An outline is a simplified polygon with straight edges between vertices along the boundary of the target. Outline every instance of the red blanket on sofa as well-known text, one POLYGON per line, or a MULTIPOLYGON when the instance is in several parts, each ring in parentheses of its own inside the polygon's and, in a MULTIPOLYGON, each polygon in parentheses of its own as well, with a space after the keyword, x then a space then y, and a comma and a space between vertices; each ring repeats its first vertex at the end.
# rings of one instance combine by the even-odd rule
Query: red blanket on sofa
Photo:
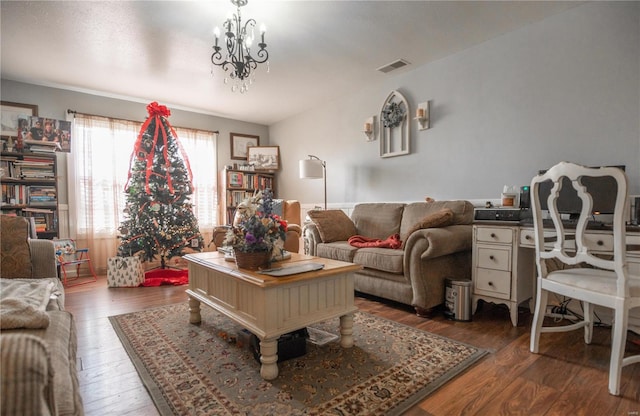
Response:
POLYGON ((352 236, 348 240, 349 244, 355 247, 361 248, 366 247, 375 247, 397 249, 401 248, 402 242, 399 234, 394 234, 383 240, 357 235, 352 236))

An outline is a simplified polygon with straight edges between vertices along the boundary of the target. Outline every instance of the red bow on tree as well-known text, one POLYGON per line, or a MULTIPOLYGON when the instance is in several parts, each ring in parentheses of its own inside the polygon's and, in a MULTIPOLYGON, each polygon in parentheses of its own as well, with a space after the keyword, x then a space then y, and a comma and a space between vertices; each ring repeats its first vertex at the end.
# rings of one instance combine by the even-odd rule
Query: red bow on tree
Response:
POLYGON ((158 102, 153 102, 148 105, 147 106, 147 110, 149 114, 150 118, 157 115, 167 117, 171 115, 170 111, 167 107, 163 105, 159 105, 158 102))

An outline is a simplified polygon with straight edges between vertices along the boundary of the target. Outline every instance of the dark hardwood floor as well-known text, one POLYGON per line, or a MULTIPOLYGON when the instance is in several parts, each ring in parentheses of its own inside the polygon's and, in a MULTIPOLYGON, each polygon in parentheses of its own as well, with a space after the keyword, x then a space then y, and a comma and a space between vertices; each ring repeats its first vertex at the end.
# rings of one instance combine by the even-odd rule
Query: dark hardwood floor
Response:
MULTIPOLYGON (((490 354, 474 366, 442 387, 405 414, 414 416, 439 415, 592 415, 640 416, 640 365, 636 364, 623 370, 622 396, 614 397, 607 393, 610 329, 597 327, 592 344, 585 345, 580 331, 561 334, 543 334, 539 356, 528 351, 531 316, 527 310, 521 308, 518 327, 512 327, 507 308, 497 305, 483 303, 471 322, 457 322, 444 319, 440 313, 426 319, 418 317, 406 306, 358 296, 355 301, 360 310, 490 350, 490 354)), ((186 301, 185 286, 167 286, 143 288, 107 288, 106 277, 101 276, 97 282, 66 289, 66 308, 74 314, 78 331, 78 354, 80 385, 87 416, 126 415, 146 416, 158 414, 151 400, 113 329, 106 317, 186 301)), ((628 352, 640 353, 639 336, 629 333, 628 352)))

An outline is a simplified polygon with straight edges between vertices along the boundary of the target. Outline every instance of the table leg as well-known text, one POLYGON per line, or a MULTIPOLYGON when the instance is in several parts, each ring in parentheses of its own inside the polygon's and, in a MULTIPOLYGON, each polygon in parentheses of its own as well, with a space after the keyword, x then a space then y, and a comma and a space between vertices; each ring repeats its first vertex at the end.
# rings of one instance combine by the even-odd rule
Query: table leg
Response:
POLYGON ((510 306, 510 315, 512 323, 514 327, 517 327, 518 317, 518 304, 513 304, 508 306, 510 306))
POLYGON ((278 337, 275 338, 260 340, 260 349, 261 355, 260 360, 262 364, 260 373, 262 378, 265 380, 272 380, 278 377, 278 368, 277 364, 278 358, 277 353, 278 341, 278 337))
POLYGON ((354 345, 353 334, 353 314, 347 314, 349 315, 344 315, 340 317, 340 335, 341 333, 340 345, 344 348, 349 348, 354 345))
POLYGON ((190 314, 189 321, 192 324, 197 324, 201 322, 200 303, 200 301, 192 297, 189 297, 189 310, 190 314))

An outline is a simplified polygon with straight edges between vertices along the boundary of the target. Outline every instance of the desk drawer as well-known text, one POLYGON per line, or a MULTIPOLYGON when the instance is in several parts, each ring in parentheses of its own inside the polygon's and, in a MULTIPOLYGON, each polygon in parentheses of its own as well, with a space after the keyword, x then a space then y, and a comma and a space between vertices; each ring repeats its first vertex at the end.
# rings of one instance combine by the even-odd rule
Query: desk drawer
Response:
MULTIPOLYGON (((613 252, 613 237, 611 234, 601 233, 589 233, 588 231, 585 235, 585 241, 587 246, 592 250, 600 252, 613 252)), ((532 229, 526 229, 521 231, 520 236, 520 245, 524 247, 535 247, 535 231, 532 229)), ((545 239, 551 239, 544 245, 549 249, 553 247, 553 241, 555 236, 555 232, 545 230, 544 235, 545 239)), ((569 250, 575 250, 574 236, 571 234, 570 239, 566 240, 565 245, 569 250)))
POLYGON ((530 247, 534 248, 535 246, 535 233, 534 229, 522 229, 520 235, 520 245, 524 247, 530 247))
POLYGON ((486 295, 504 299, 510 299, 511 279, 511 275, 509 272, 478 268, 476 269, 475 288, 475 293, 481 295, 486 295))
POLYGON ((477 251, 477 257, 475 266, 478 267, 497 270, 510 271, 511 269, 511 248, 501 248, 493 246, 489 247, 483 246, 478 246, 477 251))
POLYGON ((585 233, 585 242, 587 246, 594 251, 598 251, 613 252, 613 235, 609 234, 595 234, 585 233))
POLYGON ((499 227, 477 227, 476 232, 476 240, 479 242, 485 242, 496 243, 511 244, 513 240, 513 230, 509 228, 499 227))

